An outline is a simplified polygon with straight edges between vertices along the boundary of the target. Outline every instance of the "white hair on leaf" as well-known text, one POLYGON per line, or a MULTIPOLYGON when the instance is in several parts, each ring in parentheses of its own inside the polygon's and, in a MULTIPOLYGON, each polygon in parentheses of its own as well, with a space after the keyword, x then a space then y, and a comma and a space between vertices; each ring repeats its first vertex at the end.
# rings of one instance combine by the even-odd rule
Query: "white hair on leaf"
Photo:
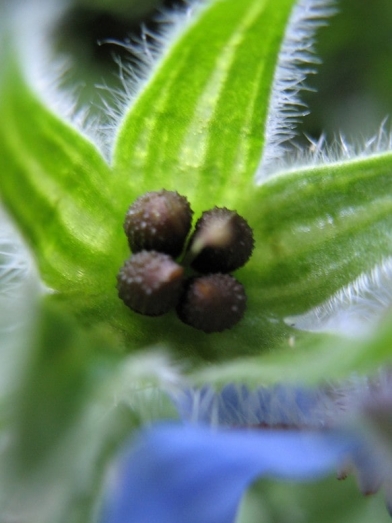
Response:
MULTIPOLYGON (((44 285, 40 282, 35 262, 32 255, 11 219, 6 213, 4 209, 0 205, 0 301, 6 300, 17 303, 23 298, 26 282, 30 282, 35 289, 40 292, 46 292, 44 285)), ((8 308, 2 309, 2 321, 7 314, 8 308)), ((7 329, 12 330, 13 321, 11 324, 7 322, 7 329)), ((1 325, 5 322, 1 321, 1 325)))
POLYGON ((70 5, 69 0, 29 0, 16 2, 4 12, 4 17, 10 23, 18 54, 22 62, 23 71, 29 84, 51 110, 64 119, 93 142, 107 159, 109 159, 115 133, 121 120, 137 95, 145 85, 159 62, 171 44, 188 26, 196 9, 201 3, 197 0, 189 0, 184 9, 172 10, 164 10, 156 18, 160 28, 158 33, 151 32, 145 26, 141 26, 141 37, 123 42, 108 39, 99 43, 114 43, 129 50, 129 61, 116 57, 122 88, 116 89, 107 86, 103 83, 95 88, 103 92, 101 99, 102 107, 100 112, 97 106, 93 114, 88 106, 80 108, 78 104, 78 91, 82 88, 81 84, 71 88, 62 87, 63 79, 72 68, 72 59, 68 56, 56 54, 53 49, 53 40, 54 30, 66 13, 70 5))
POLYGON ((392 150, 392 136, 387 127, 388 117, 381 122, 378 132, 368 138, 357 138, 356 141, 349 142, 343 134, 336 137, 332 143, 328 144, 325 143, 325 136, 322 134, 319 140, 315 141, 308 137, 310 145, 309 148, 298 152, 297 158, 294 158, 294 163, 298 166, 301 161, 307 166, 312 165, 316 166, 354 160, 358 160, 362 158, 384 153, 392 150))
POLYGON ((259 183, 276 171, 287 151, 284 144, 294 138, 296 126, 300 119, 307 114, 306 108, 300 98, 300 92, 306 88, 305 81, 308 75, 315 72, 315 66, 319 61, 314 54, 313 50, 315 41, 314 35, 318 28, 326 24, 326 18, 335 13, 334 0, 299 0, 293 9, 280 52, 273 82, 265 134, 265 145, 261 162, 255 179, 259 183))
POLYGON ((169 354, 160 346, 145 348, 143 352, 125 358, 117 372, 113 374, 104 387, 104 395, 107 412, 123 407, 134 413, 144 424, 163 417, 176 417, 173 403, 170 398, 179 396, 187 384, 183 374, 184 368, 173 361, 169 354))
POLYGON ((98 87, 108 92, 110 102, 103 100, 107 119, 107 123, 98 130, 106 144, 113 145, 115 135, 125 115, 148 82, 161 62, 169 51, 171 46, 189 26, 203 7, 203 2, 199 0, 186 0, 184 7, 175 9, 160 9, 153 20, 158 23, 159 29, 156 33, 147 28, 145 24, 141 24, 141 34, 139 38, 134 37, 124 42, 107 39, 101 43, 110 43, 119 45, 129 51, 129 59, 125 60, 120 57, 115 57, 118 67, 122 88, 116 89, 103 85, 98 87))
POLYGON ((23 363, 26 347, 26 339, 31 338, 31 331, 35 318, 37 297, 42 293, 44 288, 39 279, 33 258, 16 229, 3 209, 0 206, 0 341, 0 396, 4 396, 18 384, 17 375, 17 370, 23 363))
POLYGON ((321 429, 328 425, 336 416, 336 408, 327 391, 324 387, 316 388, 307 388, 291 384, 282 384, 278 383, 274 386, 251 389, 244 385, 231 383, 216 391, 212 386, 205 386, 201 389, 195 388, 186 388, 176 396, 171 395, 183 420, 192 423, 201 423, 217 427, 280 428, 304 428, 321 429))
POLYGON ((354 142, 349 142, 343 134, 336 136, 332 142, 327 143, 325 135, 321 135, 317 141, 307 136, 310 145, 306 148, 300 148, 293 143, 291 144, 293 147, 289 154, 278 159, 275 164, 273 174, 275 176, 303 170, 311 169, 318 166, 335 165, 349 161, 359 161, 364 158, 381 155, 392 151, 392 135, 390 131, 387 127, 388 118, 385 118, 381 124, 378 132, 369 138, 356 138, 354 142))
POLYGON ((53 50, 53 41, 54 30, 64 14, 69 2, 65 0, 59 0, 55 2, 48 0, 29 0, 25 2, 16 2, 6 10, 5 17, 9 22, 10 37, 22 66, 22 72, 30 86, 50 110, 62 117, 87 136, 92 133, 88 116, 88 107, 77 111, 77 86, 72 90, 67 90, 60 87, 63 78, 72 65, 70 59, 64 55, 60 56, 55 54, 53 50))
POLYGON ((351 283, 341 289, 325 302, 301 315, 284 318, 285 322, 301 330, 320 332, 332 332, 350 336, 362 336, 371 331, 375 324, 383 318, 388 310, 392 310, 392 257, 387 257, 368 273, 363 273, 351 283))

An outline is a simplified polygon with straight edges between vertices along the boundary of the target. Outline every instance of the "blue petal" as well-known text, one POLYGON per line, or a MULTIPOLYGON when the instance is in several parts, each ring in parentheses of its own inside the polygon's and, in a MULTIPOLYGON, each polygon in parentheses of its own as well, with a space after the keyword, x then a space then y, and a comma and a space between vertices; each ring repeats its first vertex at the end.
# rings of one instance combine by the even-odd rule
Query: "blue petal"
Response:
POLYGON ((101 523, 233 523, 241 497, 249 484, 257 477, 272 476, 279 479, 304 481, 313 480, 333 470, 350 450, 351 441, 334 433, 320 432, 257 430, 243 430, 239 429, 215 431, 206 426, 172 425, 157 425, 143 432, 120 459, 119 465, 112 483, 101 523))

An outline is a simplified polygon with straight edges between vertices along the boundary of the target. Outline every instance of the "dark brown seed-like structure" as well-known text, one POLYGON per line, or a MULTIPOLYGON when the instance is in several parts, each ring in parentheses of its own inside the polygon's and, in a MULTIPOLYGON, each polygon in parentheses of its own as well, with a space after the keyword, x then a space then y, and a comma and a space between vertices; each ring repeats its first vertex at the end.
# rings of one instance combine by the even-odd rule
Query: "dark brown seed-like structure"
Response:
POLYGON ((128 259, 120 270, 117 277, 117 282, 118 295, 129 308, 138 313, 151 316, 156 316, 164 314, 177 305, 182 290, 184 269, 179 265, 169 256, 165 254, 152 251, 143 251, 132 256, 128 259))
POLYGON ((163 190, 155 192, 149 192, 138 198, 130 207, 125 217, 124 228, 132 252, 136 253, 145 250, 153 250, 165 253, 175 257, 181 254, 185 241, 190 229, 193 212, 186 197, 172 191, 163 190))
POLYGON ((202 273, 211 273, 218 272, 225 273, 234 271, 245 264, 251 255, 254 245, 253 231, 244 218, 243 218, 235 211, 224 208, 216 207, 212 209, 204 212, 196 224, 195 231, 190 240, 188 249, 192 268, 202 273))
POLYGON ((187 283, 180 301, 177 307, 177 313, 181 321, 195 328, 203 331, 207 333, 219 332, 231 328, 241 320, 246 308, 246 295, 243 286, 234 278, 230 275, 226 274, 211 274, 204 276, 191 278, 187 283))

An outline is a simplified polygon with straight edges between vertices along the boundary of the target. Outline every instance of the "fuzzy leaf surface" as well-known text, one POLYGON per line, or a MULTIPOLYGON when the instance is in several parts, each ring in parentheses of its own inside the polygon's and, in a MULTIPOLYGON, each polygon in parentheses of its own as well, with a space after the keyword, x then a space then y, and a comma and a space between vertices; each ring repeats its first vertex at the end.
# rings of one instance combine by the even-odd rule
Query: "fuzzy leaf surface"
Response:
POLYGON ((118 299, 114 283, 117 271, 129 253, 122 227, 123 217, 129 204, 141 194, 149 190, 162 188, 178 190, 189 198, 196 213, 213 205, 240 206, 244 190, 253 191, 253 176, 263 147, 263 134, 273 76, 293 0, 238 2, 227 0, 207 4, 168 50, 143 91, 128 111, 117 136, 112 169, 108 166, 92 144, 47 109, 31 90, 15 62, 9 59, 3 81, 0 107, 1 125, 1 191, 3 200, 27 238, 35 254, 45 283, 59 293, 53 298, 68 305, 85 325, 104 324, 120 335, 119 340, 131 350, 158 344, 169 347, 187 356, 213 359, 235 355, 237 351, 256 352, 287 329, 283 324, 276 328, 264 320, 256 321, 257 311, 249 312, 249 319, 232 332, 208 336, 179 323, 174 314, 153 320, 133 314, 118 299))
POLYGON ((285 315, 300 313, 319 303, 390 253, 390 154, 285 173, 256 188, 254 176, 264 145, 263 131, 265 127, 272 82, 293 1, 224 0, 207 3, 169 48, 143 90, 129 108, 119 128, 113 151, 113 163, 110 168, 92 143, 48 110, 30 88, 15 61, 7 57, 1 88, 0 111, 0 174, 2 198, 32 247, 45 283, 57 292, 52 299, 63 303, 86 326, 101 326, 115 334, 119 350, 135 351, 149 347, 164 347, 186 358, 213 361, 247 355, 259 355, 263 350, 284 346, 295 332, 283 322, 285 315), (248 294, 248 308, 244 318, 234 329, 216 334, 205 334, 180 323, 174 313, 158 318, 143 317, 128 310, 118 298, 115 286, 118 269, 130 253, 122 229, 123 217, 130 203, 145 191, 163 188, 178 191, 189 198, 197 218, 202 210, 218 205, 238 209, 255 231, 256 247, 250 262, 237 273, 248 294))
POLYGON ((165 188, 183 193, 191 202, 196 214, 215 205, 235 207, 241 204, 243 194, 253 190, 255 171, 260 160, 264 142, 263 130, 265 126, 273 78, 287 23, 295 2, 291 0, 246 0, 239 2, 235 0, 207 2, 159 64, 151 80, 130 108, 121 125, 115 142, 113 160, 115 175, 122 178, 125 190, 136 196, 144 191, 165 188))

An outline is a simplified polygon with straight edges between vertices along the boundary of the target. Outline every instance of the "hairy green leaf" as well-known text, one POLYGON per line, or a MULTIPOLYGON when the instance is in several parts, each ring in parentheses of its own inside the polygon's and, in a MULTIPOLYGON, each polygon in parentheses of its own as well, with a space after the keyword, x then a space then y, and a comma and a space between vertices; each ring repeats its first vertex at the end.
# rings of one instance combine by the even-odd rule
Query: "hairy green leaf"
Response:
POLYGON ((239 3, 232 0, 207 3, 170 49, 148 83, 128 112, 120 128, 116 143, 112 172, 90 142, 53 115, 30 90, 14 62, 10 61, 4 77, 0 107, 0 159, 1 195, 33 248, 45 283, 59 292, 54 298, 68 305, 86 326, 104 322, 120 334, 130 350, 160 344, 190 357, 197 355, 209 359, 235 356, 238 352, 255 353, 288 330, 283 323, 272 324, 260 317, 253 303, 247 317, 235 331, 209 336, 181 324, 174 314, 156 319, 142 317, 129 312, 117 297, 115 286, 116 273, 129 251, 122 230, 123 217, 129 204, 144 191, 161 188, 174 189, 188 196, 196 212, 217 204, 235 207, 254 190, 253 177, 263 147, 263 132, 274 71, 293 0, 280 0, 278 10, 275 2, 249 0, 239 3))
POLYGON ((196 384, 212 383, 219 387, 231 382, 245 383, 253 387, 280 382, 296 384, 301 383, 315 384, 324 381, 343 380, 355 373, 361 375, 376 373, 382 365, 390 364, 392 357, 391 349, 392 331, 389 314, 377 331, 360 339, 328 334, 305 333, 298 331, 284 342, 280 347, 268 353, 255 357, 239 358, 234 362, 222 363, 193 373, 192 377, 196 384))
POLYGON ((284 315, 301 313, 322 302, 364 272, 368 272, 385 257, 392 254, 391 232, 392 228, 392 152, 359 159, 299 169, 273 178, 261 185, 243 206, 255 224, 257 248, 245 277, 248 282, 258 280, 257 291, 260 308, 284 315))
POLYGON ((278 176, 258 187, 254 184, 254 175, 261 156, 272 82, 293 1, 224 0, 207 3, 171 45, 144 88, 128 110, 119 128, 114 147, 112 168, 108 166, 91 142, 50 112, 32 92, 14 61, 8 59, 1 87, 0 110, 0 176, 2 197, 29 241, 36 256, 45 283, 57 292, 51 299, 62 302, 86 326, 103 326, 117 335, 119 349, 138 350, 148 347, 163 347, 188 358, 201 358, 211 361, 255 354, 286 343, 296 332, 284 323, 284 316, 305 311, 319 303, 390 253, 390 179, 388 171, 392 156, 387 154, 324 166, 301 169, 278 176), (116 274, 129 252, 122 228, 123 217, 129 204, 145 191, 163 188, 177 190, 188 197, 197 217, 202 210, 217 205, 235 208, 248 220, 255 233, 256 247, 250 262, 238 272, 238 279, 244 283, 248 297, 248 308, 244 318, 234 329, 216 334, 206 334, 181 324, 173 312, 158 318, 143 317, 128 310, 117 297, 116 274))
POLYGON ((255 171, 260 160, 264 141, 263 131, 265 127, 273 77, 287 22, 294 4, 293 0, 270 1, 266 0, 225 0, 207 3, 158 65, 153 77, 130 108, 120 127, 115 145, 113 163, 115 175, 123 180, 124 189, 136 195, 144 191, 163 188, 177 190, 189 198, 197 214, 213 205, 238 206, 245 193, 253 191, 255 171))
POLYGON ((5 79, 0 87, 0 168, 1 196, 27 240, 36 257, 42 277, 46 284, 57 291, 88 289, 93 292, 106 283, 109 266, 113 267, 118 239, 116 216, 115 194, 110 187, 110 170, 94 146, 75 130, 49 111, 31 90, 15 64, 11 62, 4 73, 5 79))

